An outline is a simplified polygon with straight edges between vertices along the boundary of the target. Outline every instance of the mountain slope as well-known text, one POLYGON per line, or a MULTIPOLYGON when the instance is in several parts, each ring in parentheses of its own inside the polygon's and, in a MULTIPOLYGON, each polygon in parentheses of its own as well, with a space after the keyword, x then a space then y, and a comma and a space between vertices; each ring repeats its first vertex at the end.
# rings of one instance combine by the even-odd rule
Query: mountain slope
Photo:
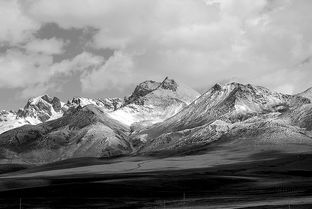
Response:
POLYGON ((298 94, 298 96, 301 96, 309 99, 312 100, 312 88, 311 88, 307 89, 307 90, 303 92, 298 94))
POLYGON ((73 112, 69 113, 58 119, 50 121, 34 126, 28 125, 11 130, 0 135, 0 146, 5 159, 20 160, 32 163, 42 163, 51 162, 63 159, 85 156, 100 157, 118 155, 130 152, 131 147, 127 139, 129 133, 129 129, 111 118, 100 108, 94 105, 86 105, 88 106, 78 108, 73 112))
POLYGON ((275 137, 276 140, 290 136, 297 137, 302 137, 306 140, 310 140, 308 136, 304 136, 300 134, 300 128, 293 127, 285 121, 290 120, 289 113, 294 111, 305 104, 311 103, 308 99, 302 97, 279 94, 280 93, 271 92, 266 88, 249 85, 244 85, 237 83, 231 83, 222 87, 217 84, 195 101, 177 114, 161 123, 155 125, 151 127, 133 134, 131 140, 137 148, 139 152, 147 152, 172 149, 179 147, 204 143, 209 143, 222 137, 250 137, 257 138, 266 137, 271 139, 275 137), (289 134, 274 135, 274 133, 285 133, 285 130, 289 130, 289 134), (256 118, 258 120, 251 120, 256 118))
POLYGON ((110 114, 111 117, 125 124, 134 128, 148 126, 155 123, 160 122, 176 114, 177 113, 197 98, 199 97, 199 93, 188 87, 171 79, 166 78, 163 82, 146 81, 138 85, 135 89, 131 96, 125 99, 123 106, 110 114))
POLYGON ((290 116, 291 117, 291 121, 292 125, 298 126, 304 128, 309 131, 312 131, 312 104, 308 104, 304 105, 292 112, 290 116))

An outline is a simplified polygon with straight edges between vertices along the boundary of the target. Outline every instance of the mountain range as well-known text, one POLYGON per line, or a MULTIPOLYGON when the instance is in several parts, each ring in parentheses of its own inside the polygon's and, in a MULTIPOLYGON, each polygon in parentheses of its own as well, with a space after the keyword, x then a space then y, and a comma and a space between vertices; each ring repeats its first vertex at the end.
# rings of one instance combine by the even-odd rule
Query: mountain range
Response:
POLYGON ((128 155, 172 155, 185 154, 210 147, 216 142, 229 142, 233 140, 258 146, 260 150, 263 146, 272 145, 285 146, 293 144, 312 146, 312 88, 295 95, 288 95, 271 91, 264 87, 232 82, 224 85, 216 84, 202 95, 189 87, 172 79, 166 78, 162 82, 150 81, 145 81, 136 86, 132 94, 122 99, 118 98, 93 99, 76 97, 65 103, 56 98, 45 95, 29 99, 25 107, 15 111, 1 111, 0 116, 0 162, 5 163, 18 163, 43 164, 71 158, 84 157, 112 157, 128 155))

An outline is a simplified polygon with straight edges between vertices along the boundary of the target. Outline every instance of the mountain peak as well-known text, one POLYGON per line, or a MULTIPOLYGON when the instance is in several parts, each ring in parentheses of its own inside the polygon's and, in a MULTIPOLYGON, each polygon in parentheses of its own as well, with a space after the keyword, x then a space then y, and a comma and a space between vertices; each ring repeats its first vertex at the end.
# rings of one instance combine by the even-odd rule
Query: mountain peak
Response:
POLYGON ((312 102, 312 87, 310 88, 309 88, 303 92, 296 95, 300 96, 310 99, 312 102))
POLYGON ((178 86, 177 82, 173 79, 167 77, 161 82, 154 81, 152 80, 148 80, 141 83, 137 85, 134 91, 134 93, 140 94, 141 93, 147 93, 155 90, 159 88, 167 89, 169 90, 176 91, 176 90, 178 86))
POLYGON ((62 116, 63 112, 62 111, 62 107, 63 105, 59 98, 55 97, 51 97, 48 95, 41 95, 43 96, 34 97, 29 99, 27 103, 23 109, 19 109, 17 113, 17 117, 22 118, 31 118, 39 121, 35 123, 46 121, 50 119, 55 119, 62 116))
POLYGON ((33 97, 29 98, 26 104, 25 108, 29 107, 31 105, 35 105, 39 103, 39 102, 43 100, 50 103, 52 101, 52 97, 48 96, 50 95, 44 94, 46 95, 42 95, 37 97, 33 97))
POLYGON ((159 87, 160 83, 152 80, 147 80, 149 81, 145 81, 136 86, 136 87, 132 95, 130 96, 134 95, 132 96, 144 96, 152 91, 156 90, 159 87))
POLYGON ((154 80, 148 80, 141 83, 137 85, 135 89, 131 95, 125 100, 125 105, 129 104, 134 102, 140 98, 145 96, 150 93, 156 90, 161 88, 162 89, 174 91, 176 91, 178 87, 178 85, 173 79, 169 79, 167 76, 162 82, 152 81, 154 80))
POLYGON ((129 97, 124 99, 123 105, 114 112, 110 113, 112 117, 123 122, 125 125, 139 124, 137 123, 149 125, 158 122, 162 121, 172 116, 188 105, 201 95, 194 90, 184 85, 166 77, 162 82, 158 82, 149 80, 141 83, 137 85, 133 93, 129 97))
POLYGON ((169 79, 167 76, 163 81, 160 86, 161 88, 166 89, 173 91, 176 91, 178 87, 178 85, 176 81, 172 79, 169 79))
POLYGON ((232 82, 225 84, 223 88, 232 89, 232 90, 237 89, 239 89, 244 91, 253 90, 259 88, 263 88, 265 87, 260 87, 249 84, 244 84, 237 82, 232 82))
POLYGON ((153 81, 151 80, 145 81, 136 86, 136 87, 132 94, 127 98, 125 98, 125 102, 124 102, 123 106, 125 106, 132 103, 143 104, 147 96, 152 98, 153 97, 163 98, 168 97, 181 97, 181 101, 182 101, 188 104, 193 101, 193 100, 199 96, 199 93, 192 89, 167 77, 161 82, 153 81))
POLYGON ((221 90, 222 88, 222 86, 218 83, 217 83, 211 88, 214 90, 221 90))

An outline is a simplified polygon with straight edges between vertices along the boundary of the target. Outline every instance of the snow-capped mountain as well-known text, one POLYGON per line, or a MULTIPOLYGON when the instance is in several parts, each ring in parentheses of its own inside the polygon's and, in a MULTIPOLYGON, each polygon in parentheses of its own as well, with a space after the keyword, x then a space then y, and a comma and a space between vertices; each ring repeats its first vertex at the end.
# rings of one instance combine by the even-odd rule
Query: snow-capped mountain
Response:
POLYGON ((27 103, 23 109, 19 109, 17 112, 17 117, 24 118, 29 117, 38 120, 38 122, 44 122, 48 120, 52 120, 61 117, 63 114, 62 106, 63 108, 64 104, 64 103, 60 101, 57 97, 53 97, 53 98, 47 95, 42 96, 29 99, 27 103))
MULTIPOLYGON (((167 120, 163 124, 155 125, 154 127, 161 130, 161 132, 191 128, 211 122, 222 116, 228 120, 238 120, 242 117, 249 117, 257 113, 277 111, 285 111, 292 104, 291 100, 292 96, 285 95, 278 93, 272 92, 263 87, 257 87, 250 85, 245 85, 237 83, 230 83, 223 86, 216 84, 209 90, 187 107, 173 117, 167 120)), ((304 98, 299 98, 302 100, 308 102, 304 98)))
POLYGON ((2 133, 13 128, 20 127, 20 126, 29 124, 33 125, 41 123, 47 121, 56 119, 63 116, 64 111, 63 109, 64 103, 60 101, 57 97, 51 97, 47 95, 36 97, 29 99, 25 107, 20 109, 16 112, 12 111, 2 111, 0 115, 0 133, 2 133))
POLYGON ((286 95, 270 91, 263 87, 253 86, 249 84, 245 85, 237 83, 231 83, 224 86, 217 84, 187 107, 174 116, 160 123, 134 134, 131 140, 140 152, 151 152, 165 150, 172 150, 189 146, 209 143, 222 137, 262 137, 267 139, 273 136, 274 140, 278 140, 284 137, 301 137, 306 140, 310 138, 300 134, 300 128, 292 127, 290 115, 299 108, 310 103, 310 100, 299 96, 286 95))
POLYGON ((142 127, 148 126, 156 123, 161 122, 166 119, 173 116, 201 95, 194 90, 182 84, 177 82, 173 79, 165 78, 162 82, 150 81, 146 81, 140 84, 136 87, 134 91, 129 97, 125 99, 124 104, 120 108, 115 111, 110 113, 111 117, 135 129, 142 127))
POLYGON ((92 104, 98 107, 115 119, 128 126, 131 126, 135 129, 142 126, 144 127, 164 120, 174 115, 201 95, 198 92, 186 86, 171 79, 166 78, 163 82, 150 81, 146 81, 138 85, 130 96, 124 100, 120 98, 113 98, 95 99, 80 97, 74 97, 66 103, 62 102, 56 97, 52 97, 45 95, 29 99, 25 107, 18 110, 17 112, 13 111, 3 111, 0 115, 0 134, 8 130, 25 125, 35 125, 47 121, 56 119, 61 117, 65 114, 74 110, 79 107, 83 107, 92 104))
POLYGON ((7 153, 7 156, 14 158, 27 160, 29 162, 50 162, 62 159, 83 156, 89 156, 98 157, 116 155, 132 152, 132 145, 129 143, 130 129, 131 124, 132 131, 138 127, 144 127, 164 120, 174 115, 189 104, 199 96, 197 92, 171 79, 166 78, 163 82, 146 81, 138 85, 130 96, 124 100, 118 98, 92 99, 80 97, 75 97, 64 104, 57 99, 46 96, 30 99, 25 108, 19 111, 18 116, 13 119, 28 117, 37 121, 18 125, 22 127, 7 131, 0 136, 0 143, 3 153, 7 153), (79 121, 80 126, 72 125, 73 121, 79 121), (34 126, 21 126, 25 124, 38 124, 34 126), (36 160, 32 157, 35 155, 39 158, 36 160), (19 149, 23 147, 27 147, 27 149, 19 149), (52 154, 54 151, 57 155, 52 154))
POLYGON ((47 95, 43 95, 38 97, 30 98, 25 106, 17 111, 8 111, 4 110, 0 112, 0 134, 11 129, 19 127, 25 125, 35 125, 44 122, 57 119, 63 116, 70 109, 74 109, 88 105, 92 104, 102 109, 106 112, 110 112, 115 110, 121 106, 123 102, 121 98, 106 98, 102 100, 98 99, 94 99, 79 97, 75 97, 67 102, 66 104, 56 97, 51 97, 47 95))
POLYGON ((123 100, 118 98, 98 99, 91 99, 80 97, 76 97, 64 104, 57 99, 46 96, 31 99, 23 109, 16 113, 5 111, 0 113, 1 120, 0 125, 7 124, 7 121, 15 121, 20 126, 24 124, 40 123, 36 125, 29 125, 10 130, 0 135, 0 145, 2 160, 9 160, 13 162, 46 163, 69 158, 90 156, 95 157, 107 157, 119 155, 136 154, 169 153, 174 154, 181 151, 191 150, 195 147, 205 147, 218 140, 222 141, 232 139, 238 140, 259 145, 266 144, 312 144, 312 107, 311 100, 300 95, 289 95, 273 92, 266 88, 249 84, 231 83, 222 86, 217 84, 200 96, 197 92, 171 79, 166 78, 163 82, 147 81, 139 84, 130 96, 123 100), (25 122, 28 118, 36 122, 30 121, 25 122))

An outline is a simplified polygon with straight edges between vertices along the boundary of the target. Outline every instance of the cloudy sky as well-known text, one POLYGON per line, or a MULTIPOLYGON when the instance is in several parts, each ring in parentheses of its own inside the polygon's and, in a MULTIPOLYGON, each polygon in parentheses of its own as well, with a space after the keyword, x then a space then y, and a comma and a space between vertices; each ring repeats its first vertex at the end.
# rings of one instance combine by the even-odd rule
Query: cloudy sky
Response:
POLYGON ((74 96, 100 97, 123 96, 129 94, 137 83, 146 80, 160 80, 167 76, 177 79, 196 89, 204 89, 217 82, 235 81, 260 85, 285 93, 296 93, 312 86, 312 0, 306 0, 150 0, 0 0, 0 109, 15 109, 24 105, 27 98, 47 93, 66 100, 74 96))

